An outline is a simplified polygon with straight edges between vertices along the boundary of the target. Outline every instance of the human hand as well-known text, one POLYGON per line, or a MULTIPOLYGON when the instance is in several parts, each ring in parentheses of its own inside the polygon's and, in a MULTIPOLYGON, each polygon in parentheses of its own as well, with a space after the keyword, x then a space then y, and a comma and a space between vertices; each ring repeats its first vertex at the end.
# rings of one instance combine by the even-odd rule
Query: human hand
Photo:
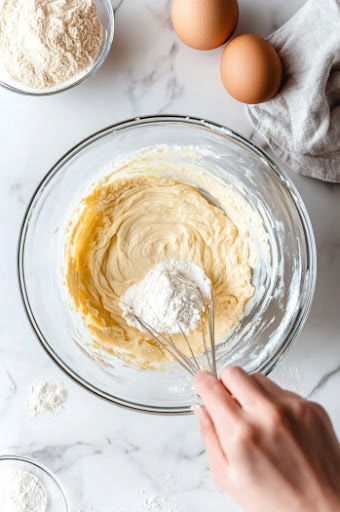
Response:
POLYGON ((261 374, 248 375, 240 367, 230 367, 225 370, 220 381, 208 372, 202 372, 195 379, 194 384, 203 401, 204 406, 195 406, 194 410, 200 421, 201 430, 208 456, 212 476, 216 483, 248 512, 340 512, 340 446, 328 415, 320 405, 306 400, 294 393, 284 390, 261 374))

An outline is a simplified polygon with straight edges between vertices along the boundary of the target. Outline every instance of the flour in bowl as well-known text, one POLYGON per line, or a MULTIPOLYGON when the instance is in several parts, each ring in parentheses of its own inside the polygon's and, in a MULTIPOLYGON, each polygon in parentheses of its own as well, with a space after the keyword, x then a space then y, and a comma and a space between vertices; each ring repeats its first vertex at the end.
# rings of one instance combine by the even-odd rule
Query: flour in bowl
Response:
POLYGON ((0 470, 0 510, 3 512, 45 512, 47 507, 48 501, 47 492, 42 482, 37 476, 25 471, 12 468, 5 468, 0 470))
POLYGON ((96 4, 91 0, 60 0, 56 1, 44 0, 3 0, 0 4, 0 43, 1 65, 9 76, 14 80, 34 89, 43 89, 52 87, 67 81, 89 68, 98 54, 103 40, 103 28, 96 11, 96 4))
POLYGON ((143 280, 127 289, 121 298, 119 305, 128 324, 141 329, 141 325, 133 315, 135 315, 147 325, 160 333, 174 334, 182 332, 187 333, 196 328, 201 318, 201 314, 205 309, 205 300, 211 298, 211 281, 199 266, 189 261, 173 261, 162 262, 151 269, 145 276, 143 280))

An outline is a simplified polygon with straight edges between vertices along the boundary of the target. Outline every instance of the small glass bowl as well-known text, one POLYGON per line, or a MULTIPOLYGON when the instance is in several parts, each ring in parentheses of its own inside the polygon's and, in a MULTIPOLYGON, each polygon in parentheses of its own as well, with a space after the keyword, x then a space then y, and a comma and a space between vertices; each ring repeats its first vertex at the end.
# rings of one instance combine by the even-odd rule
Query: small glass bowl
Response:
POLYGON ((48 504, 45 512, 70 512, 70 506, 65 492, 61 484, 54 474, 47 468, 39 462, 33 459, 27 457, 12 455, 4 455, 0 457, 0 471, 6 468, 25 471, 39 478, 46 490, 48 499, 48 504))
POLYGON ((30 96, 46 96, 56 94, 71 88, 79 84, 94 74, 103 64, 107 57, 111 47, 114 35, 114 12, 110 0, 94 0, 97 8, 97 14, 103 26, 103 38, 100 50, 90 67, 66 82, 64 82, 53 87, 45 89, 33 89, 19 82, 12 80, 7 75, 6 79, 0 75, 0 86, 1 86, 13 92, 30 96))

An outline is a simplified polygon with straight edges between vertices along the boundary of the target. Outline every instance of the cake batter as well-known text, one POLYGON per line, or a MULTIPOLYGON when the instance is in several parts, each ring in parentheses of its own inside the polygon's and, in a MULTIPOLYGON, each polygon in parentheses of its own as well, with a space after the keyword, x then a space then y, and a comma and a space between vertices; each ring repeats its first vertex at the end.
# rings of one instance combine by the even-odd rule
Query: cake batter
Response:
MULTIPOLYGON (((127 324, 119 306, 119 299, 129 287, 139 282, 152 267, 163 261, 176 260, 191 261, 203 268, 212 283, 215 297, 215 326, 217 342, 224 340, 242 318, 247 302, 254 294, 248 245, 240 235, 236 226, 221 208, 212 203, 197 187, 178 179, 165 178, 159 175, 145 174, 103 180, 83 199, 80 212, 70 231, 66 247, 67 285, 76 310, 80 313, 92 335, 96 346, 145 368, 169 360, 169 355, 145 333, 127 324)), ((198 328, 189 335, 191 344, 196 355, 203 352, 202 336, 198 328)), ((181 335, 174 335, 175 342, 185 349, 181 335)))

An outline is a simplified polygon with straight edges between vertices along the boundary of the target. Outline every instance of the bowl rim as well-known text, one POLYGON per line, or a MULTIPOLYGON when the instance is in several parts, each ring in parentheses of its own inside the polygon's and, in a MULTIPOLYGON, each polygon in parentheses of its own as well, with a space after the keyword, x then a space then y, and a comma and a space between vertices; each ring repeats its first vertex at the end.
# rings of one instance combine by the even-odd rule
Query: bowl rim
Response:
POLYGON ((64 508, 65 512, 70 512, 70 504, 64 487, 58 477, 46 466, 39 461, 30 457, 18 455, 13 455, 5 454, 0 456, 0 466, 2 461, 22 462, 26 463, 30 465, 38 468, 50 478, 56 485, 63 499, 64 503, 64 508))
POLYGON ((45 90, 41 89, 34 91, 34 89, 29 90, 25 90, 10 84, 0 79, 0 86, 10 91, 21 95, 34 97, 55 95, 70 89, 78 85, 95 74, 104 63, 110 51, 113 42, 115 31, 115 17, 113 8, 110 0, 95 0, 95 2, 100 2, 106 9, 108 14, 109 20, 108 28, 109 32, 109 37, 101 52, 97 55, 92 64, 88 69, 87 72, 74 81, 69 81, 63 84, 63 83, 53 89, 49 88, 45 90))
POLYGON ((307 276, 303 290, 304 302, 296 313, 294 322, 281 345, 265 364, 258 370, 266 375, 272 371, 301 330, 308 316, 314 296, 317 272, 317 257, 314 233, 308 213, 303 201, 294 183, 285 172, 264 151, 242 136, 221 124, 194 116, 168 115, 151 115, 135 117, 112 124, 90 135, 71 148, 53 165, 37 186, 26 209, 19 234, 17 257, 17 266, 20 292, 26 314, 33 330, 40 343, 49 356, 65 374, 82 387, 96 396, 116 405, 132 410, 148 413, 159 414, 172 414, 183 415, 192 413, 192 408, 188 406, 169 407, 163 406, 153 406, 140 404, 116 397, 98 388, 84 379, 68 366, 48 343, 40 329, 31 308, 25 281, 24 263, 25 243, 31 215, 36 203, 50 181, 62 168, 65 164, 89 145, 111 133, 138 126, 161 123, 182 123, 197 127, 204 127, 215 133, 225 135, 244 146, 262 160, 280 180, 292 199, 301 222, 306 244, 306 258, 307 276))

